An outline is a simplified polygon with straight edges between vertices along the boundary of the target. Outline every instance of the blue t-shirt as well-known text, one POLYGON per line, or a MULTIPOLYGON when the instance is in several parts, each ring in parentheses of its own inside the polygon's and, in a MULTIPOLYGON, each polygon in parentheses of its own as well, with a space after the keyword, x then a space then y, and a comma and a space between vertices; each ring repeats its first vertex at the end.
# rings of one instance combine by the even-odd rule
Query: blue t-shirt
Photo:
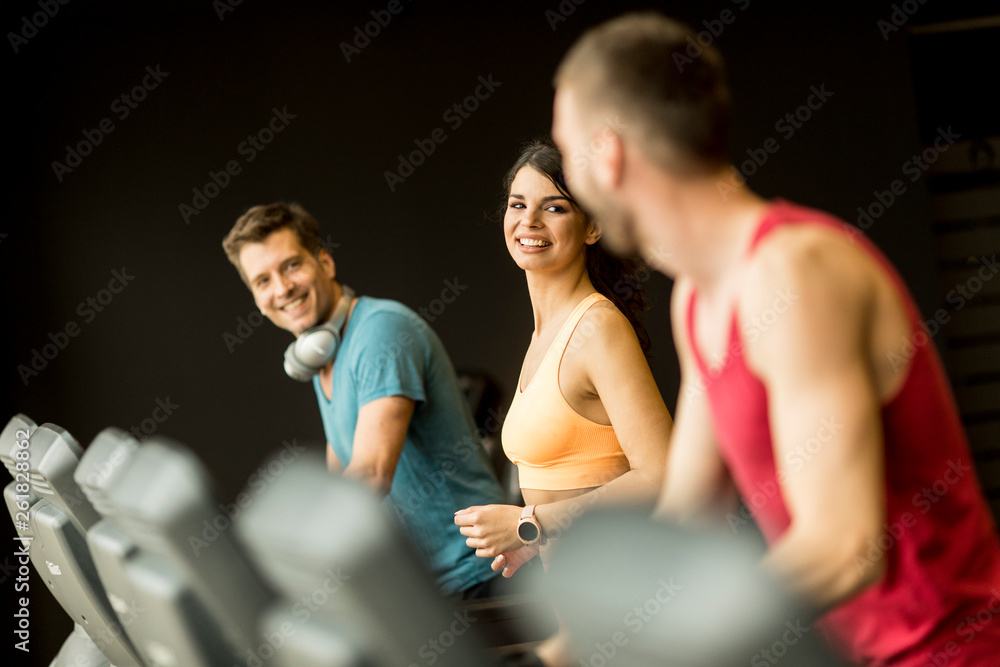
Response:
POLYGON ((326 400, 317 375, 313 380, 327 439, 342 466, 350 464, 359 409, 378 398, 401 395, 417 402, 385 504, 395 513, 412 543, 437 576, 437 584, 445 595, 461 591, 495 576, 488 559, 477 557, 454 523, 454 512, 469 506, 503 502, 502 493, 483 448, 465 398, 443 344, 426 322, 405 305, 389 300, 360 297, 351 315, 333 365, 332 400, 326 400))

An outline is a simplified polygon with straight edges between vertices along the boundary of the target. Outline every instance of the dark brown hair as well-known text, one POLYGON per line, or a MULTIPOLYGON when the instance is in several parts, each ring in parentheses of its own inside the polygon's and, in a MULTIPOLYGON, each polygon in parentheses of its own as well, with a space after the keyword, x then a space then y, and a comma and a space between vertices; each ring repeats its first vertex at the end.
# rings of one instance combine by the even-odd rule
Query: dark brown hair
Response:
MULTIPOLYGON (((597 290, 611 301, 632 325, 644 353, 648 354, 651 344, 650 339, 641 320, 641 313, 646 310, 645 296, 642 290, 643 284, 650 277, 649 269, 639 260, 618 258, 611 254, 599 243, 586 246, 586 265, 589 279, 597 290)), ((519 156, 504 178, 503 189, 505 199, 500 208, 500 218, 504 216, 512 184, 518 172, 525 167, 530 167, 549 179, 561 194, 569 200, 587 223, 592 219, 574 199, 565 182, 560 151, 548 138, 534 139, 524 146, 519 156)))
POLYGON ((728 162, 731 103, 722 56, 713 46, 701 47, 694 31, 686 25, 654 12, 627 14, 590 29, 570 49, 559 66, 554 81, 556 86, 570 85, 579 99, 579 107, 591 115, 604 114, 604 123, 622 126, 649 159, 665 169, 680 173, 705 172, 725 166, 728 162))
POLYGON ((315 257, 322 248, 318 223, 304 208, 297 203, 276 202, 271 204, 254 206, 246 211, 236 222, 221 244, 229 260, 238 270, 242 279, 247 281, 239 259, 240 252, 246 244, 263 242, 270 234, 283 228, 289 228, 294 231, 301 245, 315 257))

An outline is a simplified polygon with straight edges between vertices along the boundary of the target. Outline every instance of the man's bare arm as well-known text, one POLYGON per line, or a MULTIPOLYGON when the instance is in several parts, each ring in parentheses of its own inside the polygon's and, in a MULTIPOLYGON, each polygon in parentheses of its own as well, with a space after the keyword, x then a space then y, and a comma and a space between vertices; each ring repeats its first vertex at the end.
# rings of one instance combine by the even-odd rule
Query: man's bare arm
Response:
POLYGON ((331 445, 327 442, 326 451, 326 461, 328 469, 331 473, 338 475, 343 473, 344 469, 334 451, 331 445))
POLYGON ((403 448, 408 427, 415 409, 415 400, 402 396, 392 396, 374 400, 364 405, 359 411, 357 425, 355 431, 351 461, 344 471, 344 476, 361 479, 369 485, 381 496, 387 495, 390 491, 396 466, 403 448))
POLYGON ((656 512, 656 516, 683 521, 690 521, 731 509, 735 505, 737 497, 735 488, 720 454, 712 424, 705 385, 702 381, 687 338, 686 311, 692 289, 679 279, 674 286, 671 305, 672 329, 681 369, 681 382, 665 477, 656 512))
POLYGON ((792 589, 822 609, 834 604, 875 582, 885 570, 883 561, 861 567, 869 542, 878 539, 885 519, 884 458, 879 396, 867 346, 872 309, 870 275, 858 267, 857 260, 834 243, 783 244, 777 240, 758 251, 740 302, 741 316, 764 311, 781 289, 795 297, 791 307, 753 341, 747 341, 747 362, 766 385, 775 461, 791 525, 766 556, 765 565, 788 582, 792 589), (821 443, 818 449, 810 445, 808 461, 801 453, 810 442, 821 443))

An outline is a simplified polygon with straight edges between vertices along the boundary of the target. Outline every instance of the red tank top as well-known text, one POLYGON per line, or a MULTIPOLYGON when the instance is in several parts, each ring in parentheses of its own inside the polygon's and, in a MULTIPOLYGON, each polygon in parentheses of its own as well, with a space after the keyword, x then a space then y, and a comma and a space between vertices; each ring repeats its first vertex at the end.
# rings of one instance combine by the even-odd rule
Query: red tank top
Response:
MULTIPOLYGON (((852 236, 891 278, 906 305, 911 324, 912 358, 905 383, 897 396, 881 408, 884 433, 887 518, 882 535, 854 565, 864 570, 878 558, 886 558, 887 571, 882 579, 823 616, 819 624, 833 643, 851 660, 870 666, 920 667, 929 666, 969 667, 1000 666, 1000 543, 972 466, 972 459, 951 391, 934 344, 927 336, 909 291, 885 257, 852 227, 827 214, 776 199, 768 207, 753 238, 748 255, 768 233, 780 224, 820 224, 852 236)), ((790 525, 772 450, 766 389, 745 363, 736 312, 731 319, 728 356, 722 368, 709 369, 697 349, 694 328, 696 293, 692 292, 687 311, 687 336, 706 387, 714 427, 724 460, 769 544, 774 543, 790 525)))

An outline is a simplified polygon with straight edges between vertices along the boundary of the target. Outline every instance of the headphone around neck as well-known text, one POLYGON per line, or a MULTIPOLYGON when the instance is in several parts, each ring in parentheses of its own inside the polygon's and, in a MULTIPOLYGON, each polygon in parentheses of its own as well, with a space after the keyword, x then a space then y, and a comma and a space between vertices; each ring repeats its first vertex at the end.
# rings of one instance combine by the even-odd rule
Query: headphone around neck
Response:
POLYGON ((343 284, 341 295, 329 320, 308 329, 298 336, 296 340, 289 345, 284 355, 284 370, 291 378, 303 382, 308 382, 328 363, 334 359, 341 340, 341 334, 356 293, 349 287, 343 284))

